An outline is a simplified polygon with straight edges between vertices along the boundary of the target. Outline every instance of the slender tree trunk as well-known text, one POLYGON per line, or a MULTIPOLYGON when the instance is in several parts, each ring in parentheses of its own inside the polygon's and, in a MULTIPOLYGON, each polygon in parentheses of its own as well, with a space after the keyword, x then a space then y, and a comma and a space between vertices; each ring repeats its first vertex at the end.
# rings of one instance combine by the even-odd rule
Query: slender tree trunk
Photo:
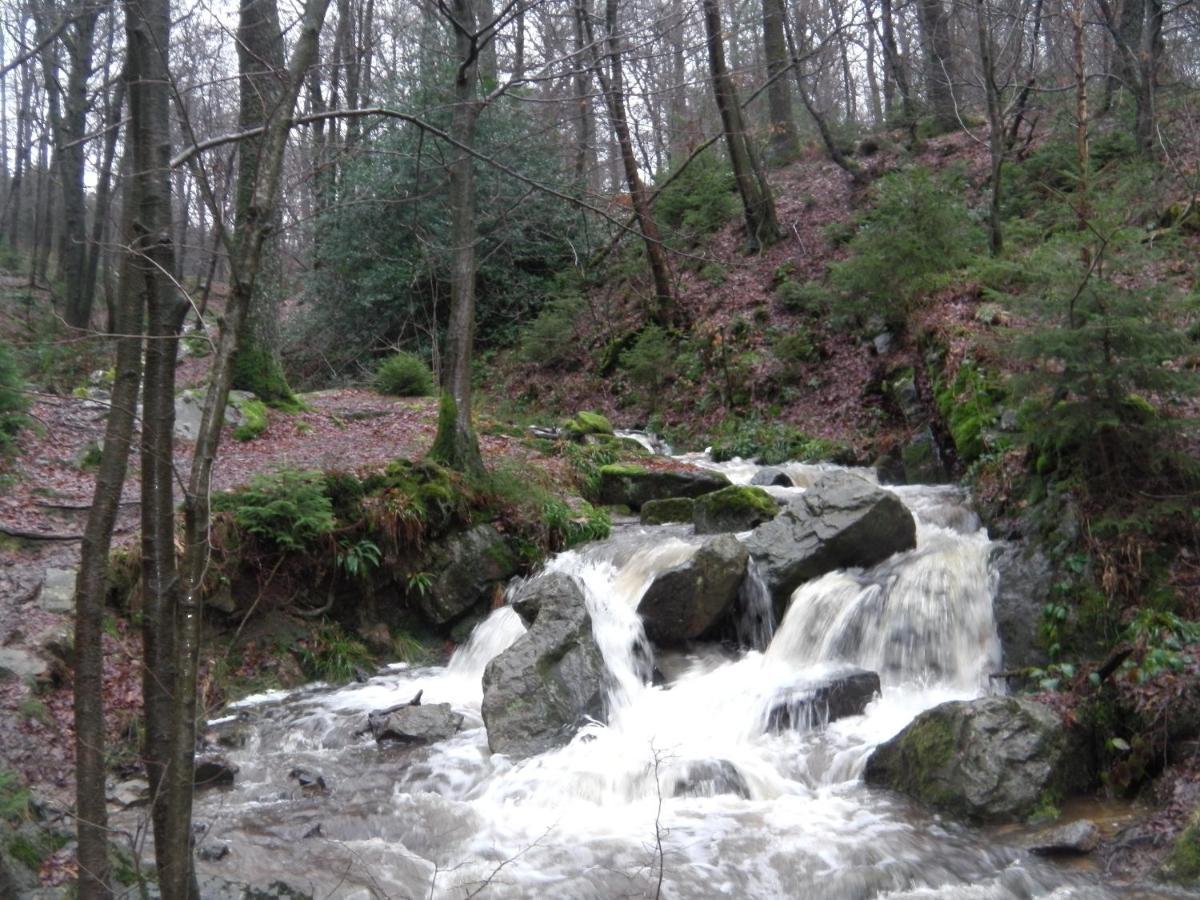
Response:
POLYGON ((771 132, 769 156, 773 163, 782 164, 794 160, 799 152, 799 143, 793 114, 789 80, 783 74, 790 62, 784 33, 785 7, 784 0, 762 0, 764 45, 768 85, 768 106, 771 132))
MULTIPOLYGON (((100 261, 105 251, 105 236, 112 207, 113 192, 112 187, 113 167, 123 111, 126 91, 126 78, 122 76, 107 99, 108 104, 104 121, 105 129, 103 150, 96 190, 93 219, 83 283, 81 306, 90 312, 94 305, 100 261)), ((111 54, 112 42, 110 33, 109 47, 111 54)))
POLYGON ((986 0, 975 0, 978 48, 980 61, 980 72, 984 89, 989 126, 990 182, 989 219, 989 245, 992 256, 999 256, 1003 248, 1001 209, 1002 172, 1006 147, 1005 139, 1004 116, 1001 104, 1002 100, 996 74, 994 52, 986 0))
MULTIPOLYGON (((437 432, 430 456, 457 470, 477 475, 484 471, 479 445, 471 421, 471 367, 475 327, 476 248, 477 236, 474 159, 464 148, 473 147, 481 103, 475 94, 480 50, 475 33, 479 26, 475 0, 453 0, 455 42, 459 64, 455 80, 454 101, 450 132, 459 145, 454 148, 449 174, 449 200, 451 220, 451 302, 442 375, 442 397, 437 432)), ((483 2, 484 17, 490 15, 490 3, 483 2)))
MULTIPOLYGON (((111 543, 126 475, 140 387, 143 319, 142 296, 133 281, 130 256, 122 257, 122 273, 112 329, 119 334, 111 405, 107 418, 101 458, 81 549, 81 559, 76 585, 74 707, 76 766, 76 803, 79 874, 79 900, 106 900, 112 896, 109 880, 104 717, 102 627, 111 543)), ((129 195, 121 233, 130 237, 137 198, 129 195)))
POLYGON ((621 34, 618 29, 619 0, 606 0, 605 15, 608 72, 601 59, 600 49, 594 38, 591 22, 583 0, 577 0, 577 15, 582 17, 589 43, 593 49, 593 70, 604 95, 621 165, 638 227, 643 237, 656 298, 649 313, 652 319, 667 328, 674 324, 677 313, 674 301, 668 263, 646 189, 639 173, 627 115, 623 71, 621 34))
POLYGON ((736 90, 725 62, 723 33, 717 0, 703 0, 703 5, 710 70, 715 99, 722 120, 728 153, 744 211, 748 249, 754 253, 778 240, 780 233, 775 211, 773 195, 758 165, 746 131, 736 90))
POLYGON ((584 193, 599 189, 595 145, 595 118, 585 57, 586 47, 586 33, 581 4, 575 3, 573 20, 575 55, 573 85, 576 107, 576 142, 574 160, 574 177, 579 192, 584 193))

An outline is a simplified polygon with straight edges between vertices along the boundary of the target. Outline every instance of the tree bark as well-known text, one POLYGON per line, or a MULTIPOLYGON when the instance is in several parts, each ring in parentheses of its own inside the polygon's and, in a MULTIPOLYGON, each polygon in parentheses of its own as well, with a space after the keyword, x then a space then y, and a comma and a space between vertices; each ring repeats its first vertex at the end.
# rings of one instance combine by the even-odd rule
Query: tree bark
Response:
POLYGON ((799 154, 799 142, 793 113, 789 82, 782 74, 789 64, 789 57, 784 33, 785 7, 784 0, 762 0, 764 45, 768 85, 768 107, 771 133, 769 155, 772 163, 781 164, 794 160, 799 154))
POLYGON ((931 113, 936 127, 942 131, 949 131, 959 126, 954 93, 955 60, 949 26, 949 15, 941 0, 918 0, 917 6, 924 47, 926 89, 931 113))
POLYGON ((722 120, 726 143, 734 176, 742 202, 746 225, 747 245, 750 252, 756 252, 778 240, 780 235, 772 193, 758 164, 746 132, 739 99, 725 62, 723 33, 717 0, 703 0, 703 6, 711 79, 717 106, 722 120))

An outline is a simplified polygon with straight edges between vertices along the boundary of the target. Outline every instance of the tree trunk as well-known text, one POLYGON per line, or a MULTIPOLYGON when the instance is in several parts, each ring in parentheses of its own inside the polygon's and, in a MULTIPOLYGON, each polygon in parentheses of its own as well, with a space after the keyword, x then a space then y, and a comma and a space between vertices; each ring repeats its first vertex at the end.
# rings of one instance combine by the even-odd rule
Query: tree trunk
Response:
MULTIPOLYGON (((107 417, 101 459, 81 548, 80 566, 76 584, 74 704, 76 767, 76 803, 79 873, 78 900, 106 900, 112 896, 109 881, 104 712, 102 627, 111 543, 126 474, 140 386, 143 318, 142 296, 133 282, 130 256, 122 258, 120 294, 116 302, 114 330, 118 335, 115 371, 110 410, 107 417)), ((132 234, 132 213, 138 203, 135 196, 127 196, 121 232, 128 240, 132 234)))
MULTIPOLYGON (((266 224, 270 246, 265 254, 263 270, 256 273, 254 294, 234 366, 233 387, 254 392, 264 403, 285 408, 295 407, 296 400, 286 380, 279 354, 278 307, 282 275, 278 234, 281 230, 283 216, 275 205, 266 224)), ((278 8, 275 0, 241 0, 239 10, 238 41, 240 107, 239 126, 244 131, 258 127, 279 113, 286 75, 278 8)), ((257 186, 257 173, 264 144, 262 135, 241 141, 238 157, 238 184, 235 203, 235 228, 244 232, 251 216, 262 216, 262 211, 251 210, 257 186)), ((353 63, 347 66, 347 103, 357 103, 358 65, 353 63)))
MULTIPOLYGON (((104 240, 113 199, 112 185, 113 165, 120 131, 126 92, 126 80, 123 74, 106 99, 107 105, 104 121, 105 128, 103 152, 99 171, 90 241, 87 250, 87 261, 84 276, 81 306, 90 312, 94 305, 100 260, 105 250, 104 240)), ((111 58, 115 25, 110 28, 108 45, 111 58)), ((105 70, 107 76, 107 64, 105 70)))
POLYGON ((1005 138, 1004 116, 1001 104, 1002 100, 998 84, 990 25, 988 19, 986 0, 976 0, 976 25, 981 74, 984 89, 989 126, 990 182, 989 219, 989 247, 992 256, 999 256, 1003 248, 1001 209, 1002 171, 1006 147, 1005 138))
POLYGON ((792 108, 789 81, 784 75, 789 59, 784 32, 785 7, 784 0, 762 0, 763 19, 764 49, 768 82, 768 105, 771 134, 769 148, 769 157, 774 164, 782 164, 792 161, 799 155, 799 143, 792 108))
POLYGON ((580 4, 576 3, 573 18, 575 47, 574 76, 574 91, 577 108, 576 123, 576 143, 574 163, 574 175, 577 188, 581 193, 599 190, 599 174, 597 170, 595 144, 595 117, 584 55, 586 51, 586 32, 580 4))
POLYGON ((618 28, 618 14, 619 0, 607 0, 605 17, 608 71, 604 67, 584 0, 576 0, 576 13, 582 20, 593 55, 593 69, 604 96, 634 214, 645 245, 655 296, 649 315, 655 322, 665 327, 672 327, 677 316, 667 260, 645 186, 640 176, 627 116, 624 84, 621 37, 618 28))
MULTIPOLYGON (((451 220, 451 297, 442 375, 442 398, 436 437, 429 455, 450 467, 474 475, 482 474, 484 469, 477 438, 471 424, 471 367, 475 326, 475 299, 477 226, 473 156, 464 148, 474 147, 476 126, 481 106, 475 94, 479 53, 475 0, 453 0, 455 42, 459 64, 455 80, 453 109, 450 134, 458 144, 454 149, 449 172, 449 200, 451 220)), ((489 4, 483 3, 484 15, 488 14, 489 4)))
POLYGON ((747 135, 736 90, 725 63, 723 35, 718 0, 703 0, 703 5, 710 70, 715 99, 722 119, 728 153, 744 211, 748 249, 754 253, 779 240, 780 233, 775 211, 773 195, 756 161, 752 147, 747 135))
POLYGON ((955 60, 950 34, 948 13, 940 0, 918 0, 917 7, 921 25, 925 56, 925 71, 926 87, 931 114, 939 131, 949 131, 959 126, 954 93, 955 60))

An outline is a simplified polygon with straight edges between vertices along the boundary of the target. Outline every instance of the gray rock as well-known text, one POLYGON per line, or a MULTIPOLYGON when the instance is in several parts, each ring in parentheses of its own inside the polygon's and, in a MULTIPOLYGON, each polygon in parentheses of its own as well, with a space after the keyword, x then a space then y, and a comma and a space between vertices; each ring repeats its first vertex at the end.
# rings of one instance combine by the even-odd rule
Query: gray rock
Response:
POLYGON ((790 475, 782 468, 768 466, 758 470, 752 478, 750 484, 756 486, 765 486, 795 487, 794 482, 790 475))
POLYGON ((873 348, 878 355, 886 355, 892 348, 894 339, 890 332, 881 332, 872 339, 873 348))
POLYGON ((902 370, 884 382, 883 389, 884 395, 891 404, 900 411, 906 421, 912 426, 928 418, 922 405, 913 369, 909 367, 902 370))
POLYGON ((740 485, 734 485, 704 495, 694 501, 693 522, 696 535, 747 531, 773 518, 780 510, 779 504, 760 487, 740 485))
POLYGON ((45 677, 49 672, 49 666, 45 660, 39 656, 22 649, 13 647, 0 647, 0 681, 11 679, 25 680, 30 679, 36 680, 45 677))
POLYGON ((1043 608, 1051 593, 1055 579, 1053 566, 1038 548, 1019 542, 1003 541, 993 545, 989 559, 990 574, 996 579, 993 603, 993 613, 1003 650, 1004 668, 1013 669, 1045 665, 1050 659, 1041 644, 1039 632, 1043 608))
POLYGON ((541 753, 568 742, 585 720, 602 718, 606 669, 593 633, 581 586, 573 582, 571 591, 545 593, 530 630, 488 664, 483 675, 482 714, 491 751, 521 758, 541 753))
POLYGON ((866 707, 882 691, 878 673, 856 668, 832 676, 827 680, 813 684, 799 684, 772 703, 767 715, 767 731, 776 732, 787 730, 811 730, 845 717, 862 714, 866 707))
POLYGON ((911 484, 935 484, 947 482, 948 476, 947 467, 931 427, 927 425, 920 429, 903 448, 901 452, 905 481, 911 484))
POLYGON ((922 713, 893 739, 879 746, 868 759, 864 775, 867 784, 893 788, 937 810, 976 823, 1001 823, 1025 820, 1038 809, 1057 803, 1070 790, 1084 786, 1088 774, 1079 763, 1080 754, 1055 712, 1031 700, 1008 697, 986 697, 975 700, 947 702, 922 713))
POLYGON ((778 516, 754 530, 746 544, 751 555, 759 562, 762 575, 781 619, 793 591, 803 582, 839 568, 871 566, 898 552, 915 547, 915 524, 912 516, 895 495, 849 473, 835 473, 822 477, 801 497, 786 507, 778 516))
POLYGON ((746 799, 750 799, 750 789, 744 778, 734 765, 727 760, 720 759, 687 762, 674 780, 671 790, 671 797, 709 797, 721 795, 734 795, 746 799))
POLYGON ((690 498, 681 497, 658 500, 648 500, 641 506, 640 515, 640 522, 645 525, 658 525, 672 523, 691 523, 693 519, 694 505, 696 501, 690 498))
POLYGON ((1033 853, 1046 856, 1084 855, 1093 852, 1099 845, 1101 838, 1100 829, 1091 820, 1079 820, 1059 827, 1040 832, 1028 843, 1027 847, 1033 853))
MULTIPOLYGON (((199 389, 187 389, 176 395, 174 433, 176 438, 193 442, 198 436, 202 418, 206 392, 199 389)), ((246 400, 255 397, 250 391, 231 391, 224 415, 224 423, 233 427, 241 423, 243 416, 240 408, 246 400)))
POLYGON ((730 485, 729 480, 723 474, 701 470, 665 470, 645 469, 635 466, 613 465, 602 467, 599 471, 599 496, 602 503, 610 505, 624 505, 636 510, 649 500, 683 497, 695 498, 730 485))
POLYGON ((228 844, 221 843, 209 844, 206 843, 197 848, 196 855, 198 859, 208 862, 215 862, 223 859, 230 854, 230 848, 228 844))
POLYGON ((198 754, 194 760, 194 786, 198 789, 203 789, 215 787, 231 787, 239 767, 219 754, 198 754))
POLYGON ((720 621, 735 601, 748 564, 749 553, 739 541, 730 535, 719 535, 705 541, 690 559, 657 575, 642 596, 638 608, 648 638, 656 644, 673 645, 699 638, 720 621))
POLYGON ((48 568, 46 572, 39 599, 39 606, 48 612, 63 614, 74 612, 75 585, 77 572, 76 568, 48 568))
POLYGON ((511 606, 528 628, 534 623, 543 604, 574 604, 580 597, 578 583, 568 575, 558 572, 550 572, 539 575, 528 581, 517 590, 511 599, 511 606))
POLYGON ((451 538, 435 550, 429 569, 439 573, 430 588, 419 600, 422 610, 431 622, 440 625, 451 621, 469 610, 477 604, 491 599, 494 586, 507 580, 516 570, 515 561, 503 537, 495 527, 489 524, 481 524, 451 538))
POLYGON ((107 791, 106 799, 123 807, 139 806, 148 804, 150 800, 150 788, 147 780, 143 778, 134 778, 111 784, 107 791))
POLYGON ((409 745, 428 744, 448 739, 461 729, 464 719, 462 714, 454 712, 449 703, 432 704, 401 707, 392 711, 380 722, 372 721, 371 726, 375 739, 380 742, 395 742, 409 745))

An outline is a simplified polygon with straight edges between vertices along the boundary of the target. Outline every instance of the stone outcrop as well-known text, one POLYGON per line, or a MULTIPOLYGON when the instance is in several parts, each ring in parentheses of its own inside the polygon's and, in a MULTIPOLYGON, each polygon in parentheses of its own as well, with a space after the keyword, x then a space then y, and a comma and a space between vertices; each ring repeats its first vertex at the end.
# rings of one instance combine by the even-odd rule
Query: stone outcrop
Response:
POLYGON ((674 645, 699 638, 720 621, 734 603, 746 571, 749 555, 744 546, 732 535, 719 535, 705 541, 690 559, 658 574, 641 597, 638 608, 648 639, 657 644, 674 645))

